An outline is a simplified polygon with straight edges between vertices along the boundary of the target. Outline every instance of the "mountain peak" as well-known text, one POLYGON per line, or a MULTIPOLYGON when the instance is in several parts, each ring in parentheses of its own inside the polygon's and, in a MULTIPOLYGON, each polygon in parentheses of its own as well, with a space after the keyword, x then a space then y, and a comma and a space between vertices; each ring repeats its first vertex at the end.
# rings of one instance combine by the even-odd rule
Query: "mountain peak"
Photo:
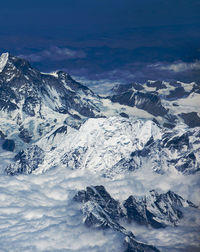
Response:
POLYGON ((2 53, 0 57, 0 72, 2 72, 4 68, 7 63, 9 55, 9 54, 7 51, 6 53, 2 53))

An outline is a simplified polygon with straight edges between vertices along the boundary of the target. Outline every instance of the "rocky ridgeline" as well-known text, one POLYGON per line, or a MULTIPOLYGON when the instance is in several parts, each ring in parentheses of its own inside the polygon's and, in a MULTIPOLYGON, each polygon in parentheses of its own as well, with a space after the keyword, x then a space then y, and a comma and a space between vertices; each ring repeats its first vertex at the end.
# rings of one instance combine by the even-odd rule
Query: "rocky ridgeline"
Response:
POLYGON ((138 83, 134 83, 126 85, 116 85, 112 90, 110 97, 111 101, 115 103, 118 103, 143 110, 151 114, 156 117, 162 117, 165 121, 163 125, 168 128, 175 128, 176 124, 183 120, 185 124, 192 128, 200 126, 200 117, 198 114, 200 111, 198 105, 195 109, 193 106, 194 111, 190 112, 179 112, 179 104, 176 102, 182 99, 190 97, 194 95, 200 95, 200 85, 194 82, 190 83, 183 83, 179 81, 170 82, 162 81, 148 81, 142 84, 138 83), (175 114, 174 112, 174 108, 177 107, 175 114), (173 105, 168 107, 168 104, 173 105), (171 111, 171 106, 173 108, 171 111))
MULTIPOLYGON (((126 174, 144 168, 163 175, 172 172, 181 173, 185 175, 198 174, 200 169, 199 159, 200 153, 200 127, 199 107, 192 106, 193 111, 184 111, 181 104, 188 98, 190 102, 194 99, 198 100, 200 89, 196 83, 187 84, 178 82, 170 83, 162 81, 149 81, 143 84, 134 83, 127 85, 119 85, 113 89, 110 97, 102 98, 95 94, 88 88, 75 81, 67 74, 61 71, 49 74, 42 73, 32 67, 27 61, 8 54, 3 54, 0 58, 0 135, 3 150, 16 152, 14 159, 5 169, 7 175, 31 174, 39 169, 44 172, 52 167, 71 169, 85 169, 111 179, 120 174, 126 174)), ((123 202, 115 201, 103 186, 89 186, 86 190, 78 191, 73 200, 82 204, 83 221, 89 228, 110 229, 119 233, 124 239, 124 252, 141 251, 159 251, 156 247, 139 242, 133 233, 126 230, 122 223, 134 223, 152 228, 164 228, 168 226, 177 226, 183 217, 183 207, 197 207, 192 203, 185 200, 180 196, 173 192, 162 193, 152 190, 142 197, 131 196, 123 202)))
POLYGON ((46 135, 59 125, 70 125, 70 127, 79 128, 82 123, 88 118, 102 117, 101 112, 96 103, 100 102, 99 97, 93 93, 90 89, 73 80, 66 72, 59 71, 53 74, 44 74, 33 68, 31 66, 26 60, 5 53, 1 58, 4 57, 0 73, 0 113, 1 121, 0 132, 8 139, 14 140, 16 144, 16 150, 20 150, 30 144, 38 140, 42 137, 46 135))
POLYGON ((153 246, 141 243, 135 239, 135 237, 133 233, 126 230, 120 223, 121 220, 128 222, 126 223, 136 222, 137 224, 149 226, 153 228, 163 228, 167 226, 176 226, 183 217, 183 213, 181 209, 184 207, 196 207, 193 203, 185 200, 180 196, 171 191, 166 193, 160 194, 154 190, 151 191, 146 195, 142 197, 135 197, 131 195, 128 199, 121 203, 117 200, 113 199, 103 186, 91 186, 86 188, 86 190, 78 191, 74 198, 75 202, 80 202, 82 205, 83 221, 87 227, 101 229, 106 229, 108 228, 123 234, 125 242, 125 251, 159 251, 153 246))
MULTIPOLYGON (((22 150, 35 160, 39 160, 38 164, 42 167, 44 163, 48 163, 48 167, 45 167, 45 170, 57 166, 63 166, 67 169, 86 169, 96 173, 96 172, 105 177, 114 178, 119 174, 124 174, 138 170, 146 167, 154 172, 161 174, 165 174, 171 171, 177 171, 186 175, 197 173, 199 172, 200 166, 198 159, 200 153, 199 129, 180 129, 173 130, 162 128, 150 120, 147 121, 122 118, 118 117, 112 117, 108 118, 88 119, 79 129, 75 129, 72 137, 68 125, 62 126, 52 130, 48 135, 33 145, 30 144, 22 150), (49 153, 57 158, 57 163, 50 162, 46 162, 49 157, 49 153), (41 151, 36 153, 33 147, 38 145, 41 151), (43 158, 41 161, 41 152, 43 153, 43 158), (48 147, 48 150, 44 149, 48 147)), ((19 153, 15 158, 15 162, 6 168, 6 174, 13 174, 30 173, 35 170, 40 166, 35 164, 32 170, 19 153), (20 163, 23 163, 23 169, 19 169, 20 163)))

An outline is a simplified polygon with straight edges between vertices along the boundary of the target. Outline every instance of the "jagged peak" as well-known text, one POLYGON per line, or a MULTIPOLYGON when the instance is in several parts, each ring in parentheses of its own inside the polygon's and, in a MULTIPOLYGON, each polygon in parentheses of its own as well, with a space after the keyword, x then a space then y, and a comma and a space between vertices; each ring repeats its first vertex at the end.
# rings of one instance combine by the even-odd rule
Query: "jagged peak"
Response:
MULTIPOLYGON (((21 71, 28 70, 33 70, 33 68, 27 60, 19 56, 15 56, 7 52, 6 53, 2 53, 2 55, 0 57, 0 74, 3 71, 6 66, 8 66, 8 70, 7 68, 6 72, 8 71, 10 72, 12 70, 17 69, 21 71)), ((35 68, 34 71, 37 71, 35 68)))
POLYGON ((3 55, 4 56, 8 57, 9 56, 9 52, 5 52, 1 54, 0 59, 3 55))
POLYGON ((0 72, 2 72, 4 68, 7 63, 9 55, 9 54, 7 51, 6 53, 2 53, 0 57, 0 72))

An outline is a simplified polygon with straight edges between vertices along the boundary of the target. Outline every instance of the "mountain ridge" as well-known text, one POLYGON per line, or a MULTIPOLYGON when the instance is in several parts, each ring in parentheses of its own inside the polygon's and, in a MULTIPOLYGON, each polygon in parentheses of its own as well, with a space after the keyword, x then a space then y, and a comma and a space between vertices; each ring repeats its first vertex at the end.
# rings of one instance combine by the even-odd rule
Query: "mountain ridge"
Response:
MULTIPOLYGON (((26 61, 17 57, 5 54, 0 60, 1 64, 0 81, 0 155, 1 159, 0 168, 2 185, 9 191, 9 195, 4 194, 5 204, 12 198, 14 205, 19 206, 19 216, 15 219, 25 218, 19 235, 23 236, 28 219, 31 225, 38 230, 41 226, 38 221, 48 226, 47 231, 58 224, 61 217, 63 229, 68 225, 71 234, 71 229, 80 226, 83 231, 82 222, 96 234, 102 231, 105 239, 105 230, 109 229, 113 236, 119 237, 118 246, 125 251, 158 251, 163 247, 155 242, 143 240, 142 236, 138 238, 136 234, 136 224, 152 234, 152 229, 158 228, 162 234, 164 228, 176 228, 180 231, 184 226, 185 212, 198 214, 198 207, 188 200, 195 199, 193 203, 199 202, 196 198, 199 190, 197 186, 200 168, 200 144, 199 109, 198 105, 199 99, 198 86, 194 83, 190 84, 176 83, 169 87, 169 83, 151 81, 143 85, 138 83, 115 87, 110 97, 101 97, 80 83, 76 82, 69 74, 59 71, 50 74, 42 73, 35 69, 26 61), (45 221, 53 215, 53 226, 45 221), (116 196, 124 193, 128 196, 115 200, 116 196), (28 212, 24 209, 27 203, 29 207, 28 212), (102 186, 92 186, 92 184, 102 184, 102 186), (22 197, 23 205, 19 205, 22 197), (76 205, 77 200, 82 206, 76 205), (46 212, 51 216, 46 218, 46 212), (79 191, 85 186, 86 190, 79 191), (28 194, 32 201, 27 198, 28 194), (76 221, 80 221, 77 226, 76 221)), ((8 210, 8 216, 6 220, 10 223, 8 237, 12 229, 11 215, 8 210)))

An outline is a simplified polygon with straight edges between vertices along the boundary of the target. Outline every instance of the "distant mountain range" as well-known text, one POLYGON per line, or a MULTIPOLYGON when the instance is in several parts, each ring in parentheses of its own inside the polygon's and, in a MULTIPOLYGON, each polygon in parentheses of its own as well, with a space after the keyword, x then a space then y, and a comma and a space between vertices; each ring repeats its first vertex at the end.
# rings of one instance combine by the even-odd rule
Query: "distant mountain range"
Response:
MULTIPOLYGON (((71 170, 87 170, 103 178, 114 180, 120 175, 131 174, 139 170, 143 171, 150 170, 154 174, 164 175, 177 174, 188 176, 195 174, 199 177, 200 163, 200 87, 195 81, 191 83, 156 81, 150 80, 143 84, 139 83, 133 83, 126 85, 117 85, 110 92, 110 97, 102 97, 96 94, 87 87, 73 80, 70 75, 62 71, 51 73, 42 73, 32 67, 26 60, 4 53, 0 58, 0 136, 3 150, 14 152, 14 157, 3 169, 3 173, 9 175, 32 174, 40 174, 57 167, 62 167, 71 170)), ((121 219, 154 228, 163 228, 169 225, 176 226, 184 216, 181 208, 198 208, 193 203, 184 199, 173 191, 159 193, 153 190, 139 198, 135 196, 131 196, 122 203, 113 199, 103 186, 89 186, 85 191, 80 191, 74 196, 75 201, 81 202, 84 219, 84 223, 91 228, 109 228, 122 234, 125 240, 125 251, 159 251, 156 247, 141 243, 119 223, 121 219)))

